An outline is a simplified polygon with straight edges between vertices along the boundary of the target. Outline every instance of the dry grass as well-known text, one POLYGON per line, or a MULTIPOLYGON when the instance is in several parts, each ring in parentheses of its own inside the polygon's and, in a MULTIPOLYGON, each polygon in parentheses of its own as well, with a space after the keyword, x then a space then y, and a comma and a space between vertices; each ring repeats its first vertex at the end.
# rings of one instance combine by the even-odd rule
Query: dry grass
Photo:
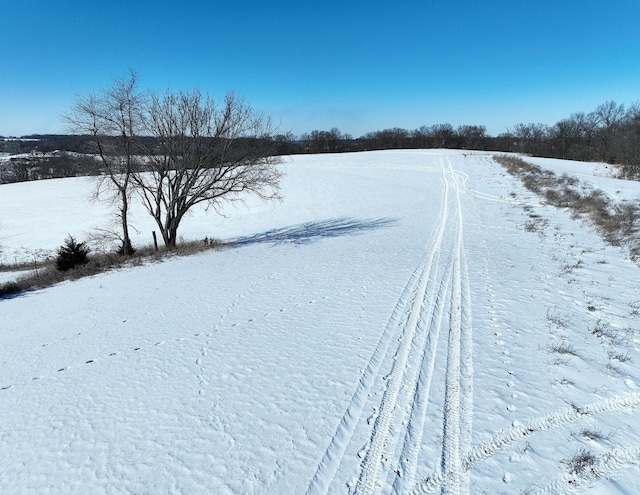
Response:
POLYGON ((563 462, 567 466, 570 474, 581 476, 590 476, 598 478, 599 477, 596 469, 597 463, 597 458, 590 452, 585 450, 581 450, 576 453, 572 459, 563 462))
POLYGON ((14 297, 28 291, 48 287, 67 280, 74 280, 94 275, 125 266, 138 266, 148 262, 158 262, 174 256, 186 256, 209 250, 216 250, 226 246, 222 241, 207 238, 201 241, 188 242, 180 244, 176 249, 170 250, 161 249, 157 251, 153 247, 140 248, 133 255, 125 257, 114 253, 90 254, 88 262, 65 272, 57 271, 54 261, 7 266, 0 266, 0 271, 15 271, 30 270, 29 274, 20 277, 16 280, 0 284, 0 298, 14 297))
MULTIPOLYGON (((585 189, 578 180, 565 174, 558 176, 552 172, 546 171, 515 156, 495 155, 494 159, 503 166, 511 174, 521 179, 524 186, 529 190, 544 198, 547 203, 553 206, 569 209, 574 218, 582 218, 588 221, 607 243, 616 246, 626 246, 632 259, 636 262, 640 262, 640 203, 632 203, 612 204, 604 192, 596 189, 585 189)), ((532 223, 525 226, 526 230, 534 231, 537 226, 532 223)))

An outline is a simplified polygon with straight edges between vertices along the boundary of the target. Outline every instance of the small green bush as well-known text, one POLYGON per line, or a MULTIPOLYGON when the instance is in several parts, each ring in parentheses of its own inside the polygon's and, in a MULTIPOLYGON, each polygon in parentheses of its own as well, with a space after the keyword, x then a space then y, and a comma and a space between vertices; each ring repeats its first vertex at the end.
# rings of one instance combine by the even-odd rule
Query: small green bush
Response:
POLYGON ((56 267, 59 271, 67 271, 76 267, 88 263, 88 258, 89 248, 84 245, 84 243, 78 243, 70 234, 65 240, 64 244, 57 250, 56 267))

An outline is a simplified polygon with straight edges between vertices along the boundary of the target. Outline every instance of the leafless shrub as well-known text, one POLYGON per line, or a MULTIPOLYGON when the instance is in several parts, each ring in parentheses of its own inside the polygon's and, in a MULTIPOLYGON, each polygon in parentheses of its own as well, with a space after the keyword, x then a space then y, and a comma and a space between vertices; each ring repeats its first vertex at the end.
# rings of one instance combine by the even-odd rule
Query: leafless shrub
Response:
POLYGON ((629 237, 637 234, 640 229, 640 209, 637 204, 624 203, 616 206, 614 215, 617 220, 619 229, 623 237, 629 237))
POLYGON ((575 348, 572 344, 567 341, 563 339, 561 342, 554 344, 548 345, 548 351, 562 355, 569 355, 578 356, 577 352, 575 348))
POLYGON ((611 362, 608 362, 604 367, 607 372, 612 376, 617 377, 622 377, 623 375, 623 371, 611 362))
POLYGON ((593 327, 589 329, 590 333, 599 338, 604 340, 609 343, 616 344, 620 344, 620 339, 619 332, 609 324, 598 320, 593 327))
POLYGON ((555 308, 553 310, 549 308, 546 313, 546 317, 548 324, 551 324, 559 328, 566 328, 569 321, 568 317, 564 316, 555 308))
POLYGON ((0 298, 2 298, 10 296, 24 292, 25 288, 17 281, 5 282, 7 283, 0 284, 0 298))
POLYGON ((630 356, 628 352, 623 354, 624 353, 612 351, 607 352, 609 360, 613 361, 620 362, 618 363, 632 362, 632 358, 630 356))
POLYGON ((563 462, 568 468, 570 474, 581 476, 599 477, 596 469, 597 463, 597 458, 590 452, 582 449, 574 455, 574 457, 569 460, 563 462))
POLYGON ((556 205, 560 203, 561 199, 560 193, 554 189, 549 189, 545 191, 545 199, 547 203, 552 205, 556 205))
POLYGON ((524 226, 524 230, 527 232, 535 232, 539 229, 537 229, 537 225, 536 223, 532 221, 527 221, 524 226))
POLYGON ((585 263, 581 260, 577 260, 575 263, 571 264, 567 264, 562 267, 562 272, 566 274, 572 273, 575 269, 582 267, 585 263))
POLYGON ((564 184, 574 186, 579 184, 579 180, 575 177, 571 176, 566 173, 564 173, 560 176, 559 180, 564 184))
POLYGON ((540 232, 544 231, 544 229, 548 224, 548 220, 541 218, 533 218, 524 223, 524 230, 527 232, 540 232))

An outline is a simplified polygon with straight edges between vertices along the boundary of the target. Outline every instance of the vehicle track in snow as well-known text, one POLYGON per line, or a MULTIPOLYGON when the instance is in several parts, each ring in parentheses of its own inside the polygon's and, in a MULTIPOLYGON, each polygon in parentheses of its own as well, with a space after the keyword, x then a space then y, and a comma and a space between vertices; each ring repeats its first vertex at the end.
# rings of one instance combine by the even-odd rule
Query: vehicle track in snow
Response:
POLYGON ((458 223, 455 227, 456 236, 453 261, 452 288, 447 356, 446 382, 444 406, 444 420, 442 462, 444 476, 443 493, 458 495, 469 491, 467 472, 462 469, 462 457, 470 449, 472 428, 472 412, 473 400, 472 333, 468 273, 464 249, 463 220, 460 192, 467 179, 466 174, 459 174, 455 172, 448 156, 447 166, 455 181, 455 209, 458 223))
MULTIPOLYGON (((450 179, 443 164, 443 180, 444 186, 442 206, 439 218, 427 248, 427 256, 422 268, 419 283, 410 310, 409 317, 404 324, 399 344, 393 359, 393 367, 387 381, 387 385, 361 468, 360 476, 355 490, 355 494, 370 495, 380 492, 388 473, 384 468, 394 464, 388 460, 393 458, 399 436, 391 433, 401 431, 407 405, 411 403, 409 415, 415 417, 419 410, 428 407, 428 397, 423 397, 416 402, 411 400, 416 390, 416 382, 421 382, 412 371, 410 357, 415 361, 418 357, 435 358, 435 354, 428 352, 420 352, 420 348, 429 343, 433 345, 438 343, 423 338, 419 322, 425 320, 425 308, 433 309, 434 305, 448 292, 446 282, 442 280, 442 274, 451 270, 440 269, 441 264, 448 268, 453 265, 452 250, 444 248, 445 236, 448 232, 450 209, 450 179)), ((409 419, 407 424, 411 425, 409 435, 421 428, 409 419)), ((405 443, 405 448, 408 454, 414 450, 410 443, 405 443)), ((429 382, 422 389, 431 387, 429 382)), ((416 455, 408 460, 412 463, 416 455)), ((430 362, 424 365, 429 368, 430 362)))
POLYGON ((439 347, 446 349, 446 377, 445 396, 434 399, 443 404, 444 413, 441 426, 442 444, 441 465, 445 474, 442 485, 443 493, 461 494, 468 486, 462 466, 462 457, 469 449, 471 433, 472 399, 471 320, 467 270, 464 250, 463 219, 460 191, 467 177, 455 171, 448 157, 442 155, 441 160, 443 190, 440 214, 425 250, 425 257, 419 268, 420 273, 414 296, 410 302, 406 319, 402 320, 398 346, 394 349, 393 364, 365 452, 354 494, 370 495, 387 491, 389 484, 393 493, 405 493, 414 488, 429 404, 433 402, 431 388, 439 347))
POLYGON ((323 494, 337 490, 333 484, 356 429, 367 423, 366 409, 375 383, 382 379, 386 384, 382 399, 369 421, 372 426, 368 441, 359 454, 362 458, 357 482, 351 488, 351 494, 364 495, 390 492, 399 494, 408 493, 416 487, 420 453, 424 436, 442 437, 441 460, 439 464, 446 475, 440 478, 443 493, 460 494, 467 490, 466 472, 462 467, 462 459, 470 449, 472 406, 472 369, 471 319, 468 278, 464 247, 461 190, 468 176, 455 170, 448 156, 439 156, 443 186, 439 216, 426 245, 422 259, 404 288, 381 337, 307 489, 307 495, 323 494), (436 362, 446 363, 446 383, 444 397, 431 398, 436 362), (444 411, 438 431, 425 432, 429 405, 436 401, 444 411), (390 359, 393 364, 390 371, 381 366, 390 359))
MULTIPOLYGON (((495 455, 506 448, 531 435, 585 419, 612 412, 631 409, 640 405, 640 393, 635 392, 621 395, 587 404, 565 406, 552 411, 540 417, 525 421, 509 429, 501 430, 490 439, 475 445, 464 455, 462 462, 462 469, 467 472, 475 465, 495 455)), ((444 475, 440 468, 423 479, 412 491, 412 495, 418 495, 435 494, 441 491, 444 475)), ((565 493, 561 490, 557 490, 557 484, 563 485, 567 479, 572 479, 565 476, 555 481, 538 493, 546 493, 550 490, 556 490, 549 493, 565 493)), ((620 469, 624 463, 621 459, 619 464, 613 463, 606 464, 607 469, 620 469)), ((625 450, 616 449, 620 460, 625 450)), ((636 463, 640 462, 640 457, 633 462, 636 463)))
POLYGON ((379 378, 381 365, 390 349, 394 336, 400 343, 395 353, 394 371, 387 377, 387 391, 377 414, 375 444, 365 458, 365 463, 368 480, 376 483, 379 464, 386 437, 404 373, 397 371, 402 364, 406 367, 408 356, 417 327, 429 280, 429 274, 438 261, 448 215, 448 203, 449 187, 445 176, 445 186, 442 197, 440 215, 430 241, 430 247, 405 286, 392 314, 352 397, 349 405, 338 426, 307 490, 308 495, 326 493, 329 488, 355 430, 363 418, 364 409, 375 381, 379 378), (399 356, 402 362, 398 363, 399 356), (372 455, 376 456, 375 462, 372 455))

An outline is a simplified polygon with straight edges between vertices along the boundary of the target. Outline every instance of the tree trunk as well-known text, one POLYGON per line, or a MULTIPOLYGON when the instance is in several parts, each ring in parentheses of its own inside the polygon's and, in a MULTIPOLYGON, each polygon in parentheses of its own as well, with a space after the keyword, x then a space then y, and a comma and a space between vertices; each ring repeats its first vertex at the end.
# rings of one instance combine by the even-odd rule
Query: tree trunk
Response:
POLYGON ((121 216, 123 235, 123 241, 122 252, 124 256, 130 256, 132 253, 132 246, 129 234, 128 225, 128 199, 126 195, 126 190, 123 191, 121 190, 122 203, 121 208, 121 216))

